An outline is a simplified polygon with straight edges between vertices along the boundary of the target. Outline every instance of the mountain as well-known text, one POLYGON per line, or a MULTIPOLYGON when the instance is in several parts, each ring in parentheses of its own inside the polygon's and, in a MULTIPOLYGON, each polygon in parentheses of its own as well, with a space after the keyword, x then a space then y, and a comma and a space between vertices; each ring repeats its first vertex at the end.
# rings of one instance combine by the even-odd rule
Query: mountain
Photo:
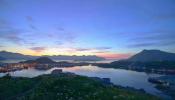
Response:
POLYGON ((55 62, 49 58, 47 57, 39 57, 41 58, 37 58, 36 60, 29 60, 21 62, 22 63, 37 63, 44 64, 55 63, 57 62, 55 62))
MULTIPOLYGON (((99 57, 94 55, 92 56, 71 56, 59 55, 55 55, 53 56, 45 56, 44 57, 48 57, 55 60, 70 60, 85 61, 92 61, 105 60, 105 58, 99 57)), ((28 60, 35 59, 41 57, 43 57, 43 56, 37 56, 25 55, 18 53, 9 52, 5 51, 0 51, 0 56, 3 58, 9 60, 7 59, 14 60, 28 60)))
POLYGON ((141 52, 136 54, 128 59, 126 60, 129 61, 133 61, 142 62, 146 62, 161 61, 175 61, 175 53, 169 53, 164 51, 156 50, 145 50, 141 51, 141 52))
POLYGON ((16 60, 23 59, 23 60, 26 59, 31 59, 36 58, 34 56, 24 55, 19 53, 15 53, 4 51, 0 51, 0 56, 6 59, 18 59, 16 60))
POLYGON ((96 61, 105 60, 105 58, 99 57, 94 55, 90 56, 84 56, 86 55, 80 56, 75 56, 77 55, 71 56, 61 55, 58 55, 54 56, 45 56, 55 60, 69 60, 82 61, 96 61))
POLYGON ((142 69, 147 70, 156 69, 163 70, 161 69, 173 70, 171 69, 175 70, 175 55, 174 53, 170 53, 158 50, 145 50, 141 51, 141 52, 134 55, 128 59, 116 61, 113 62, 108 65, 99 65, 103 67, 105 66, 115 68, 130 68, 139 70, 142 69))
POLYGON ((37 63, 56 63, 54 61, 47 57, 41 57, 35 60, 37 63))

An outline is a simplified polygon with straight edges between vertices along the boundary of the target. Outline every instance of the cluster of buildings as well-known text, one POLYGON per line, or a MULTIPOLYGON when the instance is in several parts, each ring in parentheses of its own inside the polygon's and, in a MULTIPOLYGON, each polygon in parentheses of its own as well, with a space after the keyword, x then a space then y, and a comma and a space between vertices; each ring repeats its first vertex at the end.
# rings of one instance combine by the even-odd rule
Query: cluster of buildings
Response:
POLYGON ((58 64, 46 64, 32 63, 2 63, 4 64, 0 64, 0 73, 9 72, 20 70, 24 69, 33 68, 40 70, 45 70, 49 69, 53 67, 57 67, 62 65, 58 64))
POLYGON ((37 63, 29 63, 31 64, 27 63, 2 63, 4 64, 0 64, 0 73, 7 72, 15 71, 24 69, 33 68, 37 66, 37 63))
POLYGON ((38 63, 35 62, 31 63, 4 63, 0 64, 0 73, 10 72, 24 69, 33 68, 40 70, 47 70, 54 67, 67 67, 78 66, 87 65, 87 63, 72 63, 64 62, 50 63, 38 63))

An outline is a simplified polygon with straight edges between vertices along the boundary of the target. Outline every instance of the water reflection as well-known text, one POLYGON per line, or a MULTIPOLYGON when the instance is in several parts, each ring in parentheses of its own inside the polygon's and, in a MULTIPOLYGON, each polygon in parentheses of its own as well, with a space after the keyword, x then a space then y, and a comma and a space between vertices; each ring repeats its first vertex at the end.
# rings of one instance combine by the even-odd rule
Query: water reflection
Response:
POLYGON ((158 94, 161 92, 156 89, 155 89, 153 84, 150 83, 146 80, 151 76, 155 76, 153 77, 161 76, 157 74, 147 74, 143 72, 139 72, 127 70, 121 69, 106 68, 102 68, 95 66, 86 66, 80 67, 76 66, 78 67, 64 68, 63 67, 63 71, 72 72, 77 74, 82 75, 93 77, 97 76, 98 77, 104 78, 105 77, 110 78, 112 83, 119 85, 133 87, 137 89, 143 89, 148 92, 152 94, 158 94))
MULTIPOLYGON (((156 77, 161 75, 155 74, 147 74, 143 72, 139 72, 127 70, 121 69, 106 68, 102 68, 95 66, 74 66, 76 67, 62 68, 53 68, 45 71, 33 69, 27 69, 19 71, 11 72, 9 73, 13 76, 31 77, 35 77, 39 75, 46 74, 52 73, 51 72, 52 70, 57 69, 63 69, 64 72, 72 72, 77 74, 80 75, 88 76, 93 77, 110 78, 112 83, 116 84, 117 85, 133 87, 137 89, 143 89, 147 92, 156 95, 163 95, 162 92, 156 89, 153 84, 150 83, 146 80, 151 76, 152 78, 152 76, 156 77)), ((5 75, 1 73, 0 76, 1 76, 5 75)))

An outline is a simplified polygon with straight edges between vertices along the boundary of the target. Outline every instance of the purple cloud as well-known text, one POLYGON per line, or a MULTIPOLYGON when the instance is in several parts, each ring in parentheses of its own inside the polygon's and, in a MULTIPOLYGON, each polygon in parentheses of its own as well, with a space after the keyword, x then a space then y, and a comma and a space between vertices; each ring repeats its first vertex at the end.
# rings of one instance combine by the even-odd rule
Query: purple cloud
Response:
POLYGON ((45 48, 47 47, 31 47, 33 48, 29 48, 32 50, 39 53, 40 52, 41 52, 47 49, 45 48))
POLYGON ((38 29, 34 23, 35 22, 32 16, 26 16, 26 20, 28 21, 29 25, 30 28, 34 30, 38 30, 38 29))
POLYGON ((27 21, 32 22, 34 22, 34 20, 32 16, 26 16, 27 21))
POLYGON ((153 46, 157 44, 155 43, 138 43, 134 44, 131 44, 127 46, 130 47, 134 48, 137 47, 135 48, 140 47, 144 47, 153 46))
POLYGON ((103 50, 107 50, 112 48, 110 47, 97 47, 94 49, 103 50))
POLYGON ((111 47, 97 47, 93 48, 76 48, 76 51, 92 51, 93 50, 102 51, 111 49, 111 47))
POLYGON ((21 34, 27 32, 26 30, 19 29, 12 27, 11 23, 8 22, 4 20, 1 20, 0 23, 0 36, 1 34, 0 39, 3 40, 7 40, 9 42, 17 44, 22 44, 20 43, 24 42, 24 39, 20 37, 21 34))
POLYGON ((64 31, 66 30, 62 27, 57 27, 56 29, 59 31, 64 31))
POLYGON ((155 46, 153 47, 162 46, 166 46, 175 45, 175 41, 174 40, 170 40, 170 41, 156 42, 151 42, 147 43, 145 42, 141 43, 137 43, 128 45, 128 47, 136 48, 141 47, 146 47, 155 46))
POLYGON ((174 35, 175 31, 156 31, 154 32, 150 33, 152 32, 148 33, 151 35, 145 36, 141 36, 130 39, 130 41, 135 41, 139 42, 145 40, 143 41, 148 41, 155 40, 153 41, 166 40, 173 40, 175 37, 175 33, 174 35))
POLYGON ((83 48, 76 48, 76 51, 89 51, 93 49, 83 48))
POLYGON ((29 24, 29 27, 34 30, 38 30, 38 28, 33 24, 29 24))
POLYGON ((175 35, 175 31, 160 30, 158 31, 153 31, 152 34, 145 36, 140 36, 133 38, 129 39, 129 45, 126 46, 130 47, 145 47, 156 46, 154 47, 161 46, 166 46, 175 45, 175 39, 174 41, 175 35))
POLYGON ((11 30, 10 31, 2 33, 1 34, 0 40, 1 39, 3 39, 8 41, 12 43, 19 44, 21 44, 24 40, 21 38, 19 36, 20 33, 17 32, 19 31, 11 30))

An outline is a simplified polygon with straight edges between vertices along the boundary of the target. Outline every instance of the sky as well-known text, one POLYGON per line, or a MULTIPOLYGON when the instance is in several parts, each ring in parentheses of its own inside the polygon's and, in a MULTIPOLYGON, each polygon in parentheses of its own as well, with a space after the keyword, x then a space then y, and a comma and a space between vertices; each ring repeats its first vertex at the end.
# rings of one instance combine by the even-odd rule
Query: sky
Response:
POLYGON ((20 53, 28 55, 95 55, 107 58, 108 59, 121 59, 129 57, 134 54, 144 49, 157 49, 175 53, 175 0, 0 0, 0 50, 5 50, 7 51, 20 53))

